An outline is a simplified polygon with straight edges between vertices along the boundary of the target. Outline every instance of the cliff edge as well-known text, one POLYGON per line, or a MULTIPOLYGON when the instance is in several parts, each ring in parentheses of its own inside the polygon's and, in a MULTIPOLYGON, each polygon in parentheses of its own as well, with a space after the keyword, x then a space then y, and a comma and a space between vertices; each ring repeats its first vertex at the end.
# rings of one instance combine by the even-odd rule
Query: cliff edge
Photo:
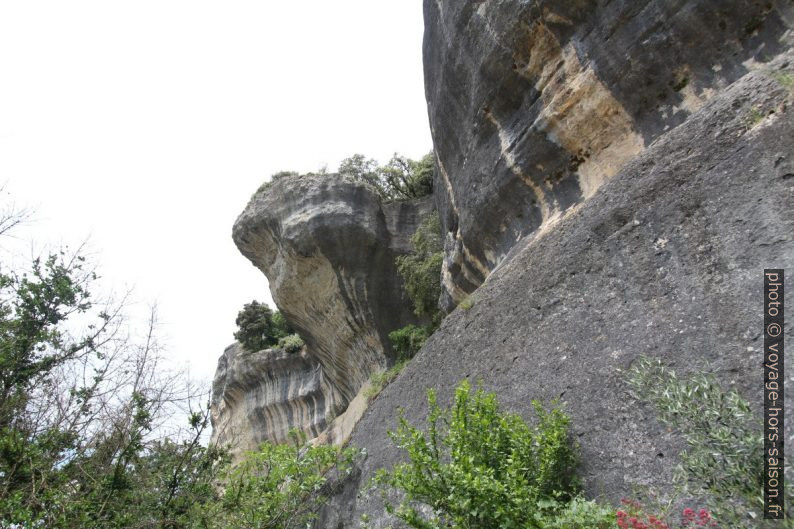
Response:
MULTIPOLYGON (((240 250, 268 279, 273 299, 292 328, 305 340, 305 349, 296 356, 276 350, 246 352, 238 345, 231 346, 220 359, 213 389, 213 439, 231 442, 241 448, 253 448, 262 440, 284 441, 289 430, 297 427, 313 439, 334 421, 345 426, 356 422, 342 416, 373 373, 388 367, 395 361, 387 333, 417 320, 396 269, 395 258, 410 251, 410 238, 423 218, 430 214, 433 206, 430 198, 386 203, 372 188, 333 174, 320 175, 287 175, 262 186, 233 225, 233 239, 240 250)), ((350 426, 335 429, 337 442, 349 434, 350 426)), ((361 414, 360 405, 350 411, 361 414)))

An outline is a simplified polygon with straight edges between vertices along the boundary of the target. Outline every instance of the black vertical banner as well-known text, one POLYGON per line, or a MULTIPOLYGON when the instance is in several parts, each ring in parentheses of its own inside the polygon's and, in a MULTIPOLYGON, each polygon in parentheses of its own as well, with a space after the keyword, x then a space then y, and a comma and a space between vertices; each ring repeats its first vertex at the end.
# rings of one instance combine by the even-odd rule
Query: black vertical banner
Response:
POLYGON ((784 465, 784 382, 785 378, 784 363, 784 269, 764 269, 764 503, 764 519, 781 519, 785 518, 783 501, 784 479, 783 471, 784 465))

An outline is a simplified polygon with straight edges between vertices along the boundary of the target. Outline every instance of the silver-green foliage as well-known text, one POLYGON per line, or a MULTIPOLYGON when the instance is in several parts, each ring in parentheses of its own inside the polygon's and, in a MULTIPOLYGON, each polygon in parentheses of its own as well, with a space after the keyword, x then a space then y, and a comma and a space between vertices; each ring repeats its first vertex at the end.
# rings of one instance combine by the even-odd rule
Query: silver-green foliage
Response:
MULTIPOLYGON (((752 523, 761 523, 763 512, 763 492, 762 485, 764 457, 762 420, 738 392, 723 389, 713 375, 696 374, 681 378, 657 359, 643 357, 628 371, 627 378, 633 398, 647 402, 655 407, 660 421, 679 432, 687 444, 687 449, 680 454, 680 463, 676 472, 676 482, 684 492, 694 494, 707 492, 712 512, 724 526, 745 527, 752 523)), ((794 488, 788 487, 785 494, 785 504, 789 509, 794 501, 794 488)))
POLYGON ((304 342, 301 337, 297 334, 291 334, 281 338, 278 343, 278 347, 282 349, 288 353, 295 353, 301 350, 304 345, 304 342))

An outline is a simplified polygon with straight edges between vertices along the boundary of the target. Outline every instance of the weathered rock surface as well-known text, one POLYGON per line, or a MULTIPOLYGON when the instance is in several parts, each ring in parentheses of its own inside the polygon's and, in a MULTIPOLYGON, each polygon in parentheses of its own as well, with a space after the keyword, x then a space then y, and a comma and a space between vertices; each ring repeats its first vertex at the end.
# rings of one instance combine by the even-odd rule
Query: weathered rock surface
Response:
POLYGON ((450 309, 480 284, 520 240, 555 223, 567 209, 587 199, 658 138, 681 123, 732 82, 790 46, 794 8, 790 1, 708 0, 622 0, 607 2, 583 0, 548 2, 519 0, 483 1, 426 0, 425 9, 424 69, 430 121, 440 175, 436 195, 447 240, 444 279, 446 309, 450 309))
POLYGON ((377 496, 364 490, 376 470, 403 459, 387 437, 401 408, 411 423, 425 420, 427 388, 436 387, 443 403, 462 378, 479 379, 510 410, 532 418, 531 399, 563 399, 583 453, 582 473, 586 494, 615 500, 647 485, 667 494, 681 439, 658 423, 652 410, 629 399, 620 372, 642 354, 660 357, 682 374, 704 369, 760 406, 762 377, 762 268, 794 268, 794 54, 792 50, 794 6, 790 1, 697 0, 527 1, 425 0, 425 71, 429 113, 437 159, 436 200, 445 230, 445 304, 449 309, 471 293, 473 307, 452 312, 404 371, 365 411, 359 390, 372 372, 392 362, 385 334, 414 320, 394 269, 394 257, 408 249, 408 240, 430 203, 382 205, 367 188, 324 176, 281 179, 254 197, 234 227, 234 238, 242 252, 269 277, 275 301, 308 344, 300 362, 265 381, 258 378, 279 355, 244 362, 232 353, 220 362, 218 394, 233 403, 218 420, 274 432, 300 421, 324 440, 346 439, 354 419, 340 416, 329 429, 327 419, 348 407, 360 416, 349 442, 368 451, 357 471, 333 497, 316 526, 356 528, 363 513, 373 528, 390 526, 377 496), (253 424, 261 418, 280 417, 267 427, 253 424), (309 396, 314 383, 323 399, 309 396))
POLYGON ((326 419, 336 403, 329 397, 334 395, 317 361, 304 350, 297 353, 288 353, 274 348, 255 352, 248 352, 236 342, 226 349, 220 359, 213 384, 212 416, 213 430, 212 442, 231 447, 235 451, 252 449, 265 440, 286 442, 289 429, 295 427, 305 432, 309 438, 316 437, 325 426, 326 419))
POLYGON ((620 372, 642 354, 659 357, 682 373, 707 370, 760 407, 763 381, 761 288, 763 268, 794 268, 794 53, 790 52, 791 3, 770 3, 767 7, 743 2, 556 2, 543 11, 536 2, 425 1, 428 103, 441 173, 436 190, 450 236, 446 279, 451 301, 478 286, 471 310, 454 310, 396 380, 371 405, 353 432, 350 443, 367 449, 368 456, 356 475, 328 506, 317 527, 358 527, 362 513, 374 529, 390 525, 377 494, 364 491, 375 471, 403 459, 388 437, 400 408, 415 425, 426 419, 426 388, 437 388, 441 402, 448 402, 452 390, 463 378, 482 380, 486 390, 495 391, 506 408, 532 418, 531 399, 564 400, 582 450, 585 493, 615 501, 648 485, 670 494, 671 473, 681 446, 679 438, 656 422, 654 411, 629 399, 620 372), (669 83, 677 68, 685 68, 688 84, 676 90, 669 83), (541 32, 546 40, 517 39, 541 32), (579 150, 581 144, 589 154, 572 163, 579 150), (755 12, 764 15, 748 27, 755 12))
MULTIPOLYGON (((265 351, 243 357, 236 346, 227 350, 220 362, 215 384, 214 431, 217 439, 226 439, 248 424, 253 432, 246 435, 255 441, 284 439, 290 428, 298 427, 314 437, 327 427, 330 417, 337 421, 326 437, 342 441, 356 422, 340 417, 374 371, 389 367, 394 361, 387 333, 417 320, 395 267, 395 258, 410 251, 410 239, 420 222, 434 207, 430 198, 409 202, 384 203, 369 187, 347 181, 335 175, 308 175, 279 178, 255 194, 234 225, 233 238, 241 252, 267 276, 274 302, 306 343, 305 351, 295 360, 285 353, 265 351)), ((357 406, 351 412, 360 415, 363 407, 357 406)))

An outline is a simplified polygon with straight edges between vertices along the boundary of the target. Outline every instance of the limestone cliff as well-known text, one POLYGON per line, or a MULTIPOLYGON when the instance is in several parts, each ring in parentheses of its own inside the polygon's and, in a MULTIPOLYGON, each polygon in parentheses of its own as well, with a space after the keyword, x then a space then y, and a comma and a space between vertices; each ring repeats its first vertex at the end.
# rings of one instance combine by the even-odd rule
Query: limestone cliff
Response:
MULTIPOLYGON (((435 202, 445 230, 444 303, 449 309, 471 294, 470 310, 454 310, 418 354, 361 416, 349 440, 369 454, 352 478, 338 489, 316 527, 355 528, 364 513, 373 529, 391 525, 376 494, 367 494, 364 487, 377 470, 402 459, 386 433, 395 427, 398 408, 413 424, 424 420, 426 388, 437 387, 442 404, 462 378, 481 379, 509 410, 532 417, 531 399, 564 400, 583 454, 582 474, 586 494, 615 500, 646 484, 667 495, 681 440, 657 423, 653 411, 630 401, 620 375, 641 353, 660 357, 681 372, 708 371, 758 404, 762 385, 760 292, 763 268, 794 268, 794 5, 790 1, 708 0, 532 0, 425 0, 424 64, 429 116, 437 159, 435 202)), ((394 269, 394 257, 407 249, 408 237, 431 206, 428 202, 383 205, 366 187, 323 176, 281 179, 255 196, 235 225, 234 238, 242 252, 269 277, 275 301, 306 340, 305 360, 284 376, 283 385, 308 388, 273 391, 258 376, 228 375, 218 399, 244 403, 229 422, 259 421, 257 409, 272 409, 256 396, 267 391, 307 417, 339 413, 350 403, 371 372, 391 362, 385 333, 414 319, 394 269), (314 379, 323 399, 307 400, 314 379)), ((312 431, 339 432, 312 418, 307 421, 312 431)), ((273 432, 296 421, 279 419, 278 426, 254 427, 273 432)), ((337 420, 345 435, 354 419, 337 420)))
POLYGON ((213 431, 213 442, 238 450, 251 449, 264 440, 286 442, 289 429, 295 427, 305 432, 309 438, 316 437, 325 426, 326 419, 335 407, 332 391, 317 361, 304 350, 298 353, 288 353, 277 349, 249 352, 236 343, 227 348, 219 361, 213 385, 212 415, 213 431))
MULTIPOLYGON (((306 342, 305 351, 295 358, 278 350, 245 354, 236 345, 228 349, 220 361, 214 388, 213 424, 215 440, 243 437, 246 447, 266 439, 283 440, 289 428, 301 428, 312 438, 328 426, 329 419, 342 415, 372 373, 394 363, 387 333, 417 320, 395 267, 395 258, 410 251, 410 238, 423 218, 432 211, 432 199, 384 203, 371 188, 333 175, 282 176, 258 191, 234 225, 233 238, 241 252, 268 277, 273 299, 290 324, 306 342)), ((356 421, 339 416, 334 437, 344 437, 356 421)), ((362 413, 358 405, 351 413, 362 413)))
POLYGON ((656 140, 680 124, 726 87, 791 45, 792 4, 788 1, 760 2, 741 0, 622 0, 610 2, 583 0, 553 2, 508 0, 499 2, 430 0, 425 2, 424 66, 429 114, 440 177, 436 189, 446 235, 444 282, 448 310, 480 285, 519 240, 542 233, 571 209, 587 199, 656 140))
POLYGON ((647 485, 667 496, 682 440, 657 422, 654 411, 631 400, 620 374, 642 353, 658 357, 681 373, 708 371, 760 407, 763 381, 761 284, 763 268, 794 268, 794 53, 791 48, 794 6, 789 2, 631 0, 606 2, 574 0, 556 2, 526 1, 425 0, 425 70, 427 99, 437 161, 436 197, 446 232, 444 283, 449 308, 471 292, 470 310, 454 310, 397 379, 380 394, 356 426, 350 442, 368 451, 360 470, 332 500, 316 527, 356 527, 363 514, 374 529, 392 525, 377 494, 368 493, 365 486, 376 471, 405 458, 388 437, 400 408, 411 423, 420 424, 426 415, 425 389, 435 387, 443 404, 462 378, 479 379, 510 410, 531 419, 531 399, 563 399, 583 455, 582 473, 586 495, 615 502, 647 485))

